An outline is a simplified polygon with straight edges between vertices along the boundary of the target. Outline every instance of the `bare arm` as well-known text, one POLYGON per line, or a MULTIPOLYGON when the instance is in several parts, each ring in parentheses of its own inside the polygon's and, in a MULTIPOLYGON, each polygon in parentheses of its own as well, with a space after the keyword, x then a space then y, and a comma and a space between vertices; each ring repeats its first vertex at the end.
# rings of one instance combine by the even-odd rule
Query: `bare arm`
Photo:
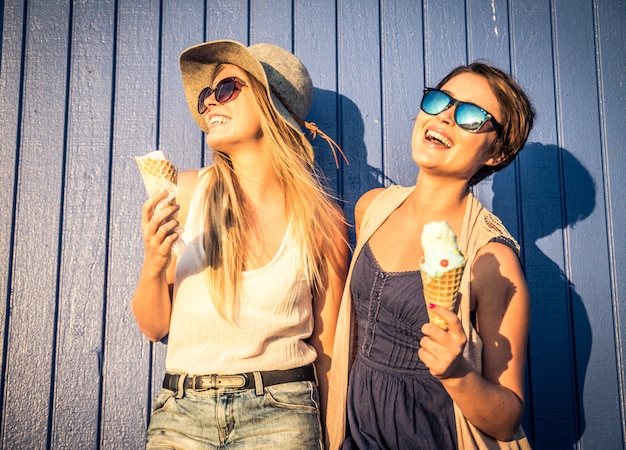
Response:
POLYGON ((179 236, 175 229, 179 224, 185 222, 191 196, 197 176, 197 171, 180 173, 178 182, 179 192, 177 200, 181 204, 173 203, 155 212, 155 205, 166 196, 165 192, 152 196, 144 203, 142 211, 142 231, 144 243, 144 259, 138 282, 132 298, 132 309, 139 327, 143 334, 152 341, 156 342, 166 336, 169 331, 172 301, 172 292, 176 263, 176 258, 171 252, 172 245, 179 236))
POLYGON ((524 371, 530 310, 530 301, 526 283, 516 254, 504 244, 490 243, 478 253, 472 269, 472 295, 476 305, 477 329, 483 342, 483 372, 481 376, 462 355, 466 340, 462 327, 455 314, 437 305, 435 311, 448 322, 449 328, 448 332, 428 323, 423 326, 424 337, 419 355, 435 377, 439 378, 447 391, 469 421, 488 435, 500 440, 509 439, 519 427, 523 412, 524 371))
POLYGON ((347 231, 347 227, 344 222, 337 224, 337 228, 333 235, 337 252, 325 261, 326 266, 323 272, 325 276, 324 285, 314 300, 313 308, 314 318, 314 331, 309 341, 316 350, 318 356, 315 363, 319 384, 319 390, 321 406, 322 423, 325 423, 328 388, 328 380, 331 363, 336 328, 341 299, 346 278, 349 258, 349 251, 347 231))

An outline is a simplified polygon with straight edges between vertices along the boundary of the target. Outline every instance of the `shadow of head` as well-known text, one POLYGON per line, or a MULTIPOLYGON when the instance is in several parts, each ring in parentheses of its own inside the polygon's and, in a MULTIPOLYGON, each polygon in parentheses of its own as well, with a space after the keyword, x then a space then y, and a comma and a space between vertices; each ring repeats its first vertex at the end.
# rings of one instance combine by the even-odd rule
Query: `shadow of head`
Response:
MULTIPOLYGON (((557 230, 572 226, 588 217, 595 208, 596 187, 588 170, 567 150, 554 145, 545 145, 538 143, 528 143, 519 156, 522 165, 521 194, 521 201, 525 203, 526 220, 532 221, 532 226, 523 226, 526 238, 530 237, 533 242, 552 233, 557 230)), ((505 196, 501 195, 510 185, 504 173, 497 173, 493 179, 493 210, 496 214, 509 208, 505 196)))

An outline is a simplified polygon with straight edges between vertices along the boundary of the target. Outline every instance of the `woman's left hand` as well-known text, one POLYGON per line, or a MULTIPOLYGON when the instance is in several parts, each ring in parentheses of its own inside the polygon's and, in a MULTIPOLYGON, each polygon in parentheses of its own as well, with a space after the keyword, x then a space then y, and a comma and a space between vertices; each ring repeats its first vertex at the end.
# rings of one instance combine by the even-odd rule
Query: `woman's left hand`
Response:
POLYGON ((427 323, 422 326, 422 332, 424 335, 420 342, 420 348, 417 353, 419 357, 429 369, 432 375, 437 378, 441 379, 461 377, 466 373, 466 362, 463 356, 463 350, 466 344, 467 340, 460 321, 456 315, 444 307, 438 305, 428 304, 429 308, 447 322, 448 326, 447 331, 432 323, 427 323))

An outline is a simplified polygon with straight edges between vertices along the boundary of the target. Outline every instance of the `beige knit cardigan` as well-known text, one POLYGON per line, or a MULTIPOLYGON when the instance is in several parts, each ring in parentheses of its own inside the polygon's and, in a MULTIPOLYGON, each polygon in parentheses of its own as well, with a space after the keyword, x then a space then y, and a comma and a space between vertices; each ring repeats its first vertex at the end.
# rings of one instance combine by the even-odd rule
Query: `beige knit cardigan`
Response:
MULTIPOLYGON (((350 282, 354 265, 363 246, 393 211, 397 209, 414 190, 414 186, 404 187, 393 185, 381 192, 371 203, 364 215, 359 232, 359 238, 352 258, 339 312, 330 376, 327 415, 326 419, 327 445, 328 450, 338 450, 346 435, 346 408, 348 376, 354 353, 353 345, 357 342, 352 328, 356 321, 352 321, 350 282)), ((458 241, 459 248, 467 257, 467 264, 462 279, 459 291, 461 295, 458 315, 467 336, 467 344, 464 350, 464 356, 478 372, 482 373, 482 342, 470 320, 470 268, 479 249, 494 239, 502 240, 510 244, 519 253, 519 245, 509 234, 498 218, 490 212, 470 193, 465 211, 462 231, 458 241)), ((530 448, 525 446, 478 443, 472 441, 472 445, 465 448, 530 448)), ((457 431, 466 433, 465 424, 469 425, 473 432, 481 433, 467 422, 459 424, 465 418, 457 416, 457 431)), ((462 448, 461 441, 467 440, 467 436, 459 436, 459 448, 462 448)), ((525 439, 521 429, 515 437, 525 439)), ((459 416, 460 410, 455 406, 455 413, 459 416)))

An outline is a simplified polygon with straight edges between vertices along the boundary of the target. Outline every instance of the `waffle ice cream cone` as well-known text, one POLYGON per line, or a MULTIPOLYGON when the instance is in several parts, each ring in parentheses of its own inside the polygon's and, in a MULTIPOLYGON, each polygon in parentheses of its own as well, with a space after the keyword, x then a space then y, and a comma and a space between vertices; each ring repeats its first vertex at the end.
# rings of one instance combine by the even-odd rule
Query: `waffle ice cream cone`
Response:
POLYGON ((172 186, 176 186, 177 182, 178 171, 172 162, 167 159, 162 151, 154 151, 139 157, 135 157, 138 166, 148 195, 150 196, 164 189, 171 190, 172 186))
MULTIPOLYGON (((157 150, 135 158, 137 164, 148 196, 151 196, 159 192, 167 191, 168 195, 156 205, 155 210, 173 201, 178 194, 177 180, 178 178, 178 171, 174 164, 166 158, 165 154, 161 151, 157 150)), ((172 244, 172 250, 178 258, 186 246, 184 241, 180 237, 172 244)), ((178 227, 175 231, 182 233, 182 228, 178 227)))
MULTIPOLYGON (((438 276, 430 276, 422 272, 421 274, 422 278, 424 293, 424 297, 427 305, 431 303, 443 306, 451 311, 455 311, 459 288, 463 272, 464 267, 457 267, 438 276)), ((447 323, 439 316, 427 308, 429 321, 447 330, 447 323)))
MULTIPOLYGON (((459 288, 466 261, 465 257, 458 249, 455 235, 446 222, 432 222, 425 225, 422 235, 422 247, 424 251, 424 258, 420 266, 425 301, 427 306, 432 303, 443 306, 451 311, 456 311, 456 306, 459 288)), ((447 323, 427 307, 429 321, 447 330, 447 323)))

